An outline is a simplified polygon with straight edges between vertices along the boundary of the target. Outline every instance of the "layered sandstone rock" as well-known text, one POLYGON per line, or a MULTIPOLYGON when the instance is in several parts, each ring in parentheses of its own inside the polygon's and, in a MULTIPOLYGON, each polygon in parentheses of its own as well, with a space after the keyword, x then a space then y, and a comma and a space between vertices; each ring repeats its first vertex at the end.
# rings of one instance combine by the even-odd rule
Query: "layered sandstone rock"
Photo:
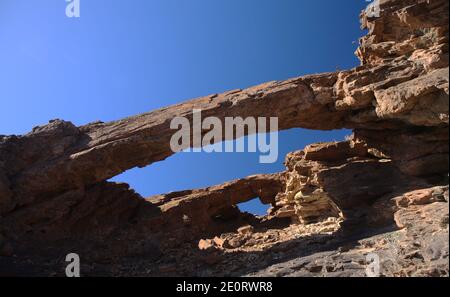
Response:
POLYGON ((449 103, 448 36, 448 0, 380 0, 380 16, 361 15, 363 26, 370 32, 362 39, 356 54, 361 59, 361 66, 344 71, 306 76, 203 97, 148 113, 109 123, 97 122, 78 127, 69 122, 54 120, 22 136, 0 136, 0 274, 41 275, 57 270, 64 255, 75 250, 85 255, 86 266, 82 268, 94 275, 191 275, 201 271, 200 275, 361 275, 364 271, 364 256, 371 250, 390 260, 383 267, 386 275, 448 275, 448 211, 448 107, 449 103), (144 166, 163 160, 173 154, 169 144, 171 136, 170 121, 177 116, 184 116, 192 121, 193 109, 201 109, 204 117, 278 117, 280 130, 298 127, 313 129, 353 128, 353 136, 344 142, 311 145, 286 157, 286 171, 278 174, 253 176, 205 189, 183 191, 144 199, 126 185, 106 182, 110 178, 136 166, 144 166), (273 206, 266 217, 258 217, 241 213, 235 205, 255 198, 273 206), (251 232, 238 232, 241 226, 250 226, 251 232), (348 259, 356 258, 359 266, 349 265, 348 259), (149 269, 139 265, 145 264, 158 269, 149 269))

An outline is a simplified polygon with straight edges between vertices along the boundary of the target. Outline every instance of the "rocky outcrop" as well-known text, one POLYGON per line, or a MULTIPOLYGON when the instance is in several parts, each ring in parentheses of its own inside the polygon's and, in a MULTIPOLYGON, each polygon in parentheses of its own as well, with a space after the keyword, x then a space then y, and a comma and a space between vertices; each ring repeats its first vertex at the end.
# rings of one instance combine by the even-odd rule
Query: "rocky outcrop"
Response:
POLYGON ((389 277, 408 276, 419 277, 430 276, 434 277, 443 276, 449 276, 448 259, 448 186, 412 191, 385 201, 384 206, 393 205, 398 229, 380 229, 373 234, 354 237, 352 241, 342 241, 335 235, 331 238, 323 238, 317 239, 303 238, 295 246, 307 249, 316 248, 314 252, 283 249, 283 260, 257 271, 248 274, 252 276, 324 276, 333 277, 356 276, 362 277, 367 276, 368 262, 368 257, 376 257, 380 264, 379 275, 389 277), (313 243, 319 243, 323 247, 320 249, 313 243))
POLYGON ((448 51, 448 0, 379 0, 380 15, 375 17, 363 12, 361 16, 363 27, 369 30, 356 51, 362 65, 350 70, 306 76, 208 96, 133 117, 109 123, 97 122, 78 127, 69 122, 55 119, 23 136, 0 136, 0 274, 48 274, 62 264, 53 255, 64 255, 75 250, 87 255, 84 270, 92 274, 133 275, 191 275, 196 273, 222 275, 361 275, 365 264, 350 265, 348 259, 361 258, 370 251, 388 259, 384 266, 386 275, 448 275, 448 217, 448 123, 449 88, 448 51), (201 109, 204 117, 278 117, 280 130, 298 127, 323 130, 345 128, 353 129, 353 136, 344 142, 313 144, 286 157, 286 171, 278 174, 253 176, 209 188, 172 193, 144 199, 126 185, 106 182, 110 178, 136 166, 145 166, 165 159, 174 153, 170 147, 170 121, 177 116, 184 116, 192 122, 193 109, 201 109), (266 217, 258 217, 241 213, 235 205, 255 198, 273 206, 266 217), (241 260, 253 264, 245 269, 224 269, 223 265, 238 265, 241 260), (139 258, 139 261, 118 261, 117 258, 139 258), (251 257, 264 258, 257 264, 251 257), (144 263, 158 269, 144 269, 144 263), (318 244, 329 251, 324 254, 318 244), (396 239, 386 243, 392 235, 396 239))

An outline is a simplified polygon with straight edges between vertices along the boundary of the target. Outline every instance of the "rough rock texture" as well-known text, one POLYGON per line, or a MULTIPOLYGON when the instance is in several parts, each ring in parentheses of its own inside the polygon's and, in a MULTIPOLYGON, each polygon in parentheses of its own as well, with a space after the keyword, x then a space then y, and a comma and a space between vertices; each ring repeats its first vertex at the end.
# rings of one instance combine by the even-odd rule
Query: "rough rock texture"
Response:
POLYGON ((361 16, 363 27, 370 31, 361 40, 357 53, 362 65, 347 71, 306 76, 208 96, 115 122, 98 122, 78 127, 67 121, 53 120, 23 136, 0 136, 0 275, 63 275, 65 254, 77 251, 83 258, 82 272, 86 275, 299 275, 357 276, 366 274, 367 254, 375 253, 381 258, 381 274, 391 276, 448 276, 448 127, 449 121, 448 0, 380 0, 380 17, 373 17, 363 12, 361 16), (161 161, 173 154, 169 142, 174 131, 170 129, 170 120, 179 115, 192 119, 193 108, 202 110, 202 116, 278 117, 280 130, 298 127, 313 129, 353 128, 353 135, 344 142, 313 144, 286 157, 286 172, 272 175, 258 175, 204 189, 183 191, 144 199, 126 185, 106 182, 112 177, 134 167, 161 161), (235 205, 255 198, 272 206, 267 216, 257 217, 239 212, 235 205))

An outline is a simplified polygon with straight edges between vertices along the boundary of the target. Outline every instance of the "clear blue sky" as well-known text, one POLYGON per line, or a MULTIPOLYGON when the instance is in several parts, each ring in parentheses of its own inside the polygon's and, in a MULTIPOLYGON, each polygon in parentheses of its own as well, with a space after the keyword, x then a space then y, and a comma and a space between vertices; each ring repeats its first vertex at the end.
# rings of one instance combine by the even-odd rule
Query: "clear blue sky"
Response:
MULTIPOLYGON (((0 134, 24 134, 34 126, 44 124, 50 119, 61 118, 79 125, 98 120, 108 121, 148 111, 199 96, 255 85, 266 81, 279 80, 306 74, 349 68, 357 65, 358 61, 354 55, 358 38, 364 34, 359 27, 359 12, 368 4, 363 0, 215 0, 81 0, 81 19, 70 19, 65 16, 65 0, 0 0, 0 134)), ((284 170, 283 159, 287 152, 299 149, 312 142, 342 139, 349 131, 334 131, 324 132, 296 129, 280 133, 280 158, 276 164, 258 164, 258 154, 240 153, 229 154, 182 153, 143 169, 133 169, 113 180, 127 182, 144 196, 181 189, 202 187, 257 173, 268 173, 284 170)), ((254 202, 245 207, 255 213, 262 209, 254 202)))

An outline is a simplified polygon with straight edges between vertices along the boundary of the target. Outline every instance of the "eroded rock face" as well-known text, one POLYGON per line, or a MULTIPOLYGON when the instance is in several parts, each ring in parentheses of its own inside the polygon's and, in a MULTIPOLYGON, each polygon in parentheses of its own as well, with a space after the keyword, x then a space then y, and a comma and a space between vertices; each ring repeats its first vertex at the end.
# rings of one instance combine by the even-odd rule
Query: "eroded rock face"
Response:
MULTIPOLYGON (((448 263, 449 244, 448 239, 448 186, 443 186, 412 191, 390 199, 382 199, 385 208, 391 205, 394 209, 398 230, 382 229, 372 234, 368 233, 350 242, 342 242, 337 235, 319 242, 325 246, 322 251, 318 249, 314 252, 300 252, 296 250, 285 249, 283 255, 284 259, 261 270, 249 273, 250 276, 326 276, 333 277, 356 276, 366 276, 368 264, 368 255, 375 255, 380 260, 380 276, 412 276, 416 277, 431 276, 449 276, 448 263)), ((310 248, 311 244, 307 245, 309 238, 302 238, 301 242, 295 246, 299 247, 310 248)))
POLYGON ((148 113, 109 123, 98 122, 79 127, 63 120, 54 120, 22 136, 0 136, 0 275, 51 275, 63 273, 64 256, 75 250, 84 255, 84 275, 313 275, 346 276, 365 275, 366 254, 373 252, 382 257, 382 273, 389 276, 448 275, 448 148, 448 107, 449 103, 448 42, 448 0, 384 0, 380 2, 380 17, 361 14, 362 24, 369 32, 362 40, 357 53, 362 66, 344 71, 306 76, 203 97, 148 113), (173 154, 169 144, 171 136, 170 120, 179 115, 192 119, 193 108, 201 109, 204 117, 278 117, 280 130, 298 127, 323 130, 345 128, 353 129, 353 136, 342 142, 313 144, 286 157, 286 171, 278 174, 253 176, 212 187, 166 194, 145 199, 125 185, 106 182, 112 177, 134 167, 161 161, 173 154), (266 217, 258 217, 241 213, 235 205, 255 198, 273 206, 266 217))

